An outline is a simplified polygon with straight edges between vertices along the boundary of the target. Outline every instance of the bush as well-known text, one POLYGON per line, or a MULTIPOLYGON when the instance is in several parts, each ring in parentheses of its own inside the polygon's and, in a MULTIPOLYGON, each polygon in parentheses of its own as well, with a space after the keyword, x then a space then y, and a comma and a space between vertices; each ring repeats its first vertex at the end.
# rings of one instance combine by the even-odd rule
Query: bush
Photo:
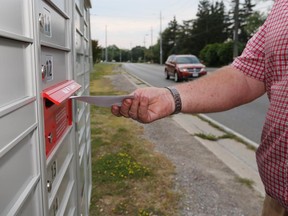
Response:
POLYGON ((204 47, 200 52, 200 59, 202 59, 205 63, 206 64, 210 66, 219 66, 219 57, 217 51, 218 51, 221 44, 216 43, 214 44, 209 44, 204 47))
MULTIPOLYGON (((220 43, 210 44, 206 45, 201 51, 200 54, 200 58, 205 62, 206 66, 221 66, 229 64, 233 61, 233 41, 230 41, 225 43, 219 44, 220 43)), ((238 47, 239 55, 243 51, 244 45, 240 43, 239 42, 238 47)))
POLYGON ((219 46, 218 54, 221 66, 222 65, 226 65, 232 62, 233 60, 233 41, 232 41, 225 43, 221 44, 220 48, 219 46))

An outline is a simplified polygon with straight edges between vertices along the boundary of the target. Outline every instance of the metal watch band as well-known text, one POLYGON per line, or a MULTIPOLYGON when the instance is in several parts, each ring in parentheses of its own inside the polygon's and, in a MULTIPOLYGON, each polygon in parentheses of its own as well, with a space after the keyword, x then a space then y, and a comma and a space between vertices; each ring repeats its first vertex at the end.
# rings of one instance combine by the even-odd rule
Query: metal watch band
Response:
POLYGON ((170 91, 174 99, 175 105, 175 109, 173 113, 171 114, 176 114, 180 112, 181 112, 182 108, 182 103, 180 95, 178 91, 175 87, 171 86, 166 86, 168 87, 164 87, 170 91))

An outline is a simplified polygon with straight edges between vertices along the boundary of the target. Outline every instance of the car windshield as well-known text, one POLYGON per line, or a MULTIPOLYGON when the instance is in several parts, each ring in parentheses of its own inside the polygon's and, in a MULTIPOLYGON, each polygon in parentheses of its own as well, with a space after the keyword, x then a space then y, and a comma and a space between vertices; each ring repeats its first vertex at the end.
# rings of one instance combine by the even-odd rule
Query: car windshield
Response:
POLYGON ((200 63, 198 59, 196 57, 190 56, 180 56, 182 57, 177 57, 176 59, 176 63, 181 64, 195 64, 200 63))

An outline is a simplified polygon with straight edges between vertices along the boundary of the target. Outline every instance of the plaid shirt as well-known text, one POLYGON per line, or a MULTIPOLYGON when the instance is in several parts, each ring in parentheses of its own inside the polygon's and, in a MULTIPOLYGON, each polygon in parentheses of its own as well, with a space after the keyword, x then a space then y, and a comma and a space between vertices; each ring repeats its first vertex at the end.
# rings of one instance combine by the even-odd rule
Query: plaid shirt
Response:
POLYGON ((261 139, 261 143, 256 153, 257 162, 260 175, 265 187, 266 193, 277 200, 288 210, 288 0, 276 0, 272 9, 267 19, 264 24, 259 30, 249 41, 241 56, 235 59, 232 65, 248 76, 264 82, 270 102, 270 106, 266 118, 261 139))

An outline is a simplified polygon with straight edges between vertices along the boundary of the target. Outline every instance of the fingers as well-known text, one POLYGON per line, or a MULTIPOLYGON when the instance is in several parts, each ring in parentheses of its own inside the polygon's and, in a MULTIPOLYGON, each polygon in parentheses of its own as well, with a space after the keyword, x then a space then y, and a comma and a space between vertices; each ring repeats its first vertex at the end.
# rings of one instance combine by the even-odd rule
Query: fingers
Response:
POLYGON ((118 117, 122 117, 123 116, 127 118, 131 117, 129 115, 129 111, 133 101, 132 99, 124 99, 122 102, 121 106, 117 105, 112 105, 111 108, 111 113, 116 116, 118 117))
POLYGON ((143 123, 147 123, 149 120, 148 111, 149 103, 149 99, 147 97, 143 97, 141 100, 141 102, 138 109, 138 117, 139 121, 141 121, 143 123))
POLYGON ((121 106, 113 105, 111 108, 111 110, 112 114, 118 117, 122 117, 131 118, 138 121, 143 123, 147 122, 148 116, 147 110, 148 112, 149 99, 146 97, 141 97, 135 94, 133 99, 126 99, 123 101, 121 106))
POLYGON ((116 116, 119 117, 123 116, 120 114, 120 107, 116 105, 113 105, 111 108, 111 113, 116 116))
POLYGON ((134 97, 134 98, 129 111, 128 110, 128 114, 132 119, 137 120, 138 118, 138 111, 140 102, 140 98, 139 96, 135 94, 134 97))
POLYGON ((133 100, 131 99, 125 99, 122 103, 121 107, 120 108, 119 113, 123 116, 127 118, 130 118, 129 114, 130 108, 132 104, 134 99, 133 100))
POLYGON ((116 116, 118 117, 122 117, 123 116, 127 118, 129 118, 129 114, 128 113, 130 109, 131 103, 132 105, 132 100, 130 99, 127 99, 123 100, 123 101, 121 106, 115 105, 114 104, 111 108, 111 113, 116 116))

